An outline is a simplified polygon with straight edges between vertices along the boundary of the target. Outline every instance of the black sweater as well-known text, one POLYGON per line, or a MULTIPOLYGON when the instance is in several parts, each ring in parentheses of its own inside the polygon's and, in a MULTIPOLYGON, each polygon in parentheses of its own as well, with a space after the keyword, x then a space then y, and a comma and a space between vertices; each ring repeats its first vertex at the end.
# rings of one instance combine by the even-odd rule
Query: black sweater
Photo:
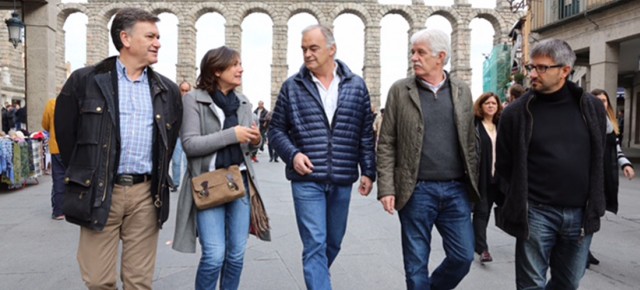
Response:
POLYGON ((530 104, 530 110, 533 120, 532 134, 529 146, 528 163, 529 200, 535 203, 557 206, 574 207, 584 207, 588 196, 590 157, 591 149, 588 130, 579 105, 579 98, 572 97, 566 85, 558 91, 548 95, 536 93, 536 97, 530 104))
MULTIPOLYGON (((528 157, 533 125, 534 121, 529 107, 537 98, 531 93, 527 93, 508 106, 501 115, 499 124, 496 151, 496 174, 500 180, 499 184, 505 196, 504 204, 496 215, 496 225, 512 236, 520 238, 527 238, 529 234, 529 226, 527 210, 529 198, 528 157)), ((588 188, 588 201, 585 206, 585 213, 583 221, 583 228, 586 235, 596 232, 600 227, 600 218, 604 213, 605 208, 603 167, 604 141, 606 130, 606 115, 601 102, 572 83, 567 83, 571 96, 578 101, 590 136, 589 141, 591 150, 590 157, 588 188)))

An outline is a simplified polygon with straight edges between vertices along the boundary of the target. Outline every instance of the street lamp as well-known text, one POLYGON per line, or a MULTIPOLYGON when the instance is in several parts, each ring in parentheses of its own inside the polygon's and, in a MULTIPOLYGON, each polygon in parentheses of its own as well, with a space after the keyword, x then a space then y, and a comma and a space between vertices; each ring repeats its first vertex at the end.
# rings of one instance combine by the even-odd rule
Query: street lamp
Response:
POLYGON ((24 24, 19 17, 19 15, 16 11, 15 6, 15 0, 14 1, 14 10, 11 15, 13 16, 9 19, 5 20, 8 29, 9 35, 9 41, 13 44, 14 48, 17 48, 18 44, 22 42, 22 37, 24 30, 25 25, 24 24))

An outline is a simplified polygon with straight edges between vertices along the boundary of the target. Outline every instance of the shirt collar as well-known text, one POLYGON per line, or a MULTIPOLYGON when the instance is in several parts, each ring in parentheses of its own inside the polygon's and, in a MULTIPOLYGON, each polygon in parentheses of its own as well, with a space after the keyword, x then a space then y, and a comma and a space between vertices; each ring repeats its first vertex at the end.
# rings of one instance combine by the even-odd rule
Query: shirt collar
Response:
MULTIPOLYGON (((337 77, 338 79, 338 63, 336 62, 334 62, 334 68, 333 73, 334 81, 337 77)), ((313 72, 310 72, 310 74, 314 83, 320 83, 321 85, 321 81, 315 76, 313 72)))
POLYGON ((147 67, 144 68, 141 78, 137 81, 133 81, 129 78, 127 74, 127 70, 123 63, 121 61, 119 57, 117 57, 116 60, 116 66, 118 75, 118 79, 120 79, 124 78, 129 81, 132 82, 137 82, 139 81, 143 83, 147 83, 148 82, 147 71, 147 67))
POLYGON ((436 92, 443 86, 447 79, 447 77, 446 73, 443 72, 444 77, 442 81, 439 83, 434 85, 426 81, 421 78, 418 78, 420 82, 428 88, 433 92, 435 93, 436 92))

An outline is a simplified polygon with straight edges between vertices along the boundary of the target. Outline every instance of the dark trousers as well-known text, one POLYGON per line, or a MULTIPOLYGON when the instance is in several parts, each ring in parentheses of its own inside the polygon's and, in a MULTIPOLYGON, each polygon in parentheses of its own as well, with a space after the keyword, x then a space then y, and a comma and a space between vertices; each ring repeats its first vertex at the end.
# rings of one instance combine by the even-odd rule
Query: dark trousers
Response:
POLYGON ((65 171, 65 167, 63 164, 60 154, 51 154, 52 178, 51 204, 52 204, 52 216, 58 216, 63 215, 62 207, 63 205, 65 186, 64 179, 65 171))
POLYGON ((482 197, 481 201, 475 204, 473 215, 473 222, 475 241, 475 252, 479 254, 488 250, 487 237, 486 231, 492 208, 493 208, 493 204, 500 204, 502 196, 496 183, 488 185, 486 194, 482 197))
POLYGON ((270 161, 278 161, 278 155, 274 148, 269 144, 268 146, 268 150, 270 159, 270 161))

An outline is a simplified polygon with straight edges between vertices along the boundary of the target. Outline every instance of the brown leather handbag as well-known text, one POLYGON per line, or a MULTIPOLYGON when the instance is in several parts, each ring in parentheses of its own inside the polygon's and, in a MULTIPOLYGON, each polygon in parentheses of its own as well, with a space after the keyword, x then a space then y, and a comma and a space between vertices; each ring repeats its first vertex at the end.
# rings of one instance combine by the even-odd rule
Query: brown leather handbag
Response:
POLYGON ((213 171, 204 173, 191 179, 193 199, 196 206, 199 210, 215 207, 235 200, 243 197, 246 193, 242 175, 237 165, 233 165, 228 168, 223 168, 213 171))

